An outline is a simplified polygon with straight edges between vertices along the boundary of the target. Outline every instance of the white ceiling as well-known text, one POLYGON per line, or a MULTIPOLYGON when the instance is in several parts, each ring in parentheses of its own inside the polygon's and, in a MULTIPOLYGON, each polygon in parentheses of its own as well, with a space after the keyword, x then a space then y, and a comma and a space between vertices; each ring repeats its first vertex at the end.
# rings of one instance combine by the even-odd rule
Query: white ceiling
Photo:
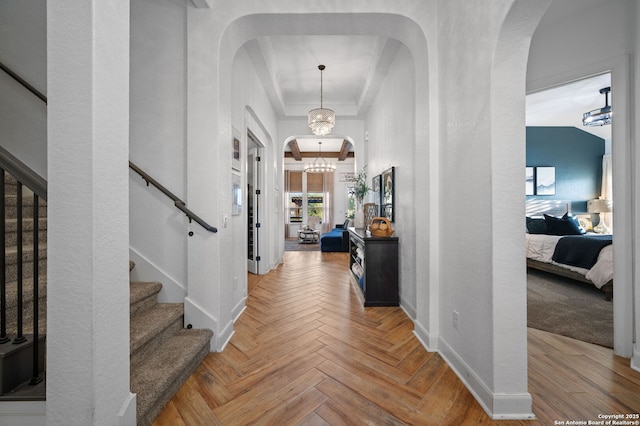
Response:
MULTIPOLYGON (((607 140, 611 139, 611 125, 590 127, 582 126, 582 113, 603 107, 605 103, 605 96, 599 93, 600 89, 611 86, 611 74, 605 74, 579 80, 560 86, 527 95, 526 100, 526 126, 572 126, 593 134, 607 140)), ((609 96, 609 102, 615 115, 615 107, 612 101, 614 93, 613 87, 609 96)))
MULTIPOLYGON (((320 72, 317 65, 326 65, 323 75, 323 106, 335 110, 337 122, 342 118, 364 118, 401 44, 395 40, 377 36, 273 36, 258 38, 244 44, 278 117, 282 119, 305 117, 309 110, 320 107, 320 72)), ((597 127, 582 127, 581 120, 583 113, 604 106, 604 96, 599 93, 600 88, 610 86, 610 75, 606 74, 574 82, 528 95, 526 99, 526 124, 530 126, 574 126, 606 139, 611 139, 611 126, 597 127)), ((317 151, 319 138, 311 136, 296 139, 301 151, 317 151)), ((322 152, 335 152, 340 150, 342 139, 323 138, 322 152)))
POLYGON ((323 106, 333 109, 338 117, 363 117, 376 94, 400 45, 397 41, 377 36, 274 36, 257 38, 244 45, 254 64, 280 119, 306 116, 309 110, 320 106, 320 94, 321 74, 318 66, 322 64, 326 66, 322 76, 323 82, 323 106))
MULTIPOLYGON (((335 110, 337 122, 342 118, 364 118, 401 44, 394 40, 378 36, 273 36, 257 38, 245 44, 245 48, 251 59, 264 86, 271 103, 280 119, 306 117, 309 110, 320 107, 321 95, 321 75, 318 65, 326 65, 322 75, 322 90, 323 106, 335 110)), ((341 148, 343 139, 328 137, 321 139, 311 135, 296 138, 301 152, 313 151, 318 152, 318 140, 323 141, 322 152, 338 152, 341 148)))

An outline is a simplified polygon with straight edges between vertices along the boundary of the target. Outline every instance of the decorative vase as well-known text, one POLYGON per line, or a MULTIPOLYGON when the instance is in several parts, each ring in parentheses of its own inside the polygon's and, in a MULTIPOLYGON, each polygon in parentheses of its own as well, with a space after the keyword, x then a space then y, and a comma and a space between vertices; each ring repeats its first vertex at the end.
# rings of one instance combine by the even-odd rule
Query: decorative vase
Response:
POLYGON ((377 204, 373 203, 366 203, 363 205, 364 219, 364 226, 362 227, 366 228, 370 225, 373 218, 377 216, 378 216, 378 208, 377 204))
POLYGON ((361 202, 357 202, 354 220, 354 227, 357 228, 364 228, 365 224, 364 215, 361 202))

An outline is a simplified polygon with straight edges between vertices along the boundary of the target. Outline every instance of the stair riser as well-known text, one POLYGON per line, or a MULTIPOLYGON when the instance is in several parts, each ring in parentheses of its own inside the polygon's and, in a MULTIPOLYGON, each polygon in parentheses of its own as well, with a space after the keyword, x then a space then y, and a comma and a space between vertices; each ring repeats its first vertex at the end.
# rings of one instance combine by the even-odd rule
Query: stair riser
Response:
MULTIPOLYGON (((7 247, 5 253, 6 265, 16 264, 19 260, 17 251, 17 247, 13 246, 14 247, 7 247)), ((32 262, 34 257, 33 244, 27 245, 22 245, 22 262, 32 262)), ((44 243, 39 245, 38 250, 38 258, 42 260, 47 258, 47 252, 46 243, 44 243)))
POLYGON ((150 308, 157 304, 157 293, 153 293, 147 297, 138 301, 130 306, 130 315, 133 315, 137 313, 150 308))
MULTIPOLYGON (((6 219, 5 228, 5 232, 17 232, 17 218, 6 219)), ((23 217, 22 225, 23 231, 27 232, 33 230, 33 218, 27 217, 23 217)), ((48 222, 46 217, 40 217, 38 220, 38 224, 39 230, 46 230, 48 222)))
MULTIPOLYGON (((17 217, 17 209, 15 205, 5 205, 6 215, 6 219, 12 219, 17 217)), ((33 207, 30 203, 29 205, 23 205, 23 210, 22 212, 23 218, 33 218, 33 207)), ((39 218, 45 218, 47 215, 47 210, 46 206, 40 206, 38 213, 39 218)))
MULTIPOLYGON (((9 282, 13 281, 17 281, 17 265, 15 262, 6 265, 6 281, 9 282)), ((22 271, 23 279, 32 278, 33 276, 33 262, 30 261, 23 263, 23 269, 22 271)), ((47 263, 46 259, 41 259, 38 263, 39 275, 46 275, 47 269, 47 263)))
MULTIPOLYGON (((33 279, 25 279, 23 282, 22 294, 23 304, 22 315, 23 313, 23 333, 28 334, 32 333, 33 325, 33 279)), ((15 334, 17 319, 17 282, 13 281, 6 284, 6 322, 8 334, 15 334)), ((38 294, 39 312, 39 329, 41 333, 45 333, 46 327, 46 300, 47 294, 46 275, 40 275, 39 280, 38 294)))
MULTIPOLYGON (((6 247, 14 247, 17 245, 17 241, 18 233, 14 230, 12 231, 7 231, 5 235, 6 237, 6 247)), ((32 230, 28 230, 22 232, 22 238, 23 244, 27 244, 32 245, 34 240, 34 235, 32 230)), ((42 243, 42 242, 46 242, 47 235, 47 231, 39 229, 38 234, 38 241, 42 243)))
POLYGON ((184 321, 184 317, 181 316, 143 345, 137 349, 134 353, 130 354, 131 368, 134 366, 139 365, 140 362, 144 362, 145 357, 156 351, 161 347, 165 340, 171 338, 172 335, 183 328, 184 321))
POLYGON ((142 413, 138 413, 138 418, 137 425, 142 426, 151 425, 165 406, 179 390, 181 386, 185 383, 191 374, 193 374, 209 352, 209 348, 208 345, 203 345, 192 359, 189 367, 181 372, 172 385, 163 392, 153 404, 142 413))
MULTIPOLYGON (((32 206, 34 201, 34 197, 33 194, 23 190, 22 203, 23 207, 32 206)), ((5 205, 15 207, 17 204, 17 194, 9 194, 5 192, 5 205)), ((46 208, 46 201, 38 197, 38 205, 42 208, 46 208)))
MULTIPOLYGON (((33 334, 33 305, 32 301, 23 303, 23 334, 33 334)), ((15 336, 17 332, 17 306, 7 307, 7 320, 6 324, 7 334, 11 337, 15 336)), ((39 314, 38 318, 39 322, 38 332, 43 335, 46 334, 47 311, 46 306, 46 296, 38 297, 39 307, 39 314)))

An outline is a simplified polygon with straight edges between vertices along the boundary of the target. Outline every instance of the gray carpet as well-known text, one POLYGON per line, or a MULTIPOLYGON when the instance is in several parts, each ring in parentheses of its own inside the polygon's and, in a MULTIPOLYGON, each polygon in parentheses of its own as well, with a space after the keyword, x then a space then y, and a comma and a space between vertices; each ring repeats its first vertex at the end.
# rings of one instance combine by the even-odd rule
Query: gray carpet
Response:
POLYGON ((297 238, 286 238, 285 241, 285 251, 320 251, 320 246, 319 242, 317 243, 298 243, 297 238))
POLYGON ((611 348, 613 347, 613 303, 605 301, 603 293, 595 287, 591 287, 585 284, 544 272, 530 269, 528 273, 528 301, 527 306, 528 326, 534 328, 611 348))

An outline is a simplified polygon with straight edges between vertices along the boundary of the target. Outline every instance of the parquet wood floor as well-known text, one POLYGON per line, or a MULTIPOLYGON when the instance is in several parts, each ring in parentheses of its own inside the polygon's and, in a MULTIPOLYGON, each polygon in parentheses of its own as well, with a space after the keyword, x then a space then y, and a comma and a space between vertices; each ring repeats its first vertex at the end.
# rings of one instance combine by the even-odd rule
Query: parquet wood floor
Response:
POLYGON ((638 413, 640 409, 640 373, 630 370, 628 360, 614 356, 611 350, 533 329, 529 329, 529 382, 537 421, 492 421, 439 355, 426 352, 412 333, 413 323, 400 308, 363 308, 348 281, 348 262, 346 253, 286 252, 284 265, 266 275, 252 277, 246 310, 235 324, 235 334, 223 352, 209 354, 156 420, 153 425, 360 425, 545 425, 568 420, 598 420, 598 414, 638 413))

